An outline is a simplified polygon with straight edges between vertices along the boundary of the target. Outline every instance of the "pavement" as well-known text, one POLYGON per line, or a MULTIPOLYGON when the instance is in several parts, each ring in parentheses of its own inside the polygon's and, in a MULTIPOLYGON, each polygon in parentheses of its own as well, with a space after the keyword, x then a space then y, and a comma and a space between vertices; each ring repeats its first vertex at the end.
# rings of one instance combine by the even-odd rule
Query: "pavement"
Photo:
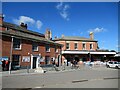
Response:
MULTIPOLYGON (((83 69, 87 70, 91 70, 89 69, 95 70, 97 69, 98 71, 100 69, 100 71, 103 67, 103 71, 106 66, 104 65, 96 65, 91 67, 87 65, 86 65, 84 66, 83 66, 79 68, 73 68, 70 66, 62 66, 54 68, 55 67, 43 67, 43 69, 45 72, 46 73, 56 73, 69 71, 80 70, 85 70, 83 69), (100 66, 101 68, 99 68, 100 66)), ((13 75, 20 75, 33 74, 41 74, 39 72, 35 72, 36 69, 28 69, 30 70, 26 69, 20 69, 18 70, 14 70, 10 72, 8 71, 0 71, 0 76, 4 76, 13 75)))

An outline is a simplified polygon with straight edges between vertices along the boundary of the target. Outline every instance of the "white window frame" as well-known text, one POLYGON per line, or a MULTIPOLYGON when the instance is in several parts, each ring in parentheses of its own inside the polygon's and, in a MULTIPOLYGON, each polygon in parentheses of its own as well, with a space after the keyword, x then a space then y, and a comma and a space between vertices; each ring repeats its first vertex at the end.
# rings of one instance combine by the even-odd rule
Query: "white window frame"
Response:
POLYGON ((38 44, 33 43, 32 46, 32 51, 38 51, 38 45, 38 44), (37 48, 36 50, 33 50, 33 47, 36 46, 37 48))
POLYGON ((82 50, 86 50, 86 43, 84 41, 82 44, 82 50), (83 44, 85 44, 85 48, 83 48, 83 44))
POLYGON ((71 50, 70 49, 70 43, 67 42, 66 45, 66 50, 71 50), (67 44, 69 44, 69 48, 67 49, 67 44))
POLYGON ((21 39, 17 38, 13 38, 13 49, 16 50, 21 50, 21 46, 22 46, 21 43, 21 39), (14 48, 14 40, 16 39, 20 40, 20 47, 19 45, 20 48, 14 48))
POLYGON ((55 48, 55 52, 58 52, 58 48, 55 48))
POLYGON ((50 52, 50 46, 46 46, 45 48, 46 52, 50 52), (47 47, 49 47, 49 50, 47 50, 47 47))
POLYGON ((93 43, 90 43, 90 50, 93 50, 93 43), (92 44, 92 49, 91 47, 92 44))
POLYGON ((77 50, 78 50, 78 43, 75 42, 74 45, 74 49, 77 50), (75 48, 75 44, 77 44, 77 48, 75 48))

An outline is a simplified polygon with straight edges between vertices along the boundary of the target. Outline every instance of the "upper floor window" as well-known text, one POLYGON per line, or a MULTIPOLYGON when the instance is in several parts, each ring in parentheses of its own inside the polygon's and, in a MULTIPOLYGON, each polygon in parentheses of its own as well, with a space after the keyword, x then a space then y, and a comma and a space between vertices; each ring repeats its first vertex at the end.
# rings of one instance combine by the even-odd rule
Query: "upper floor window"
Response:
POLYGON ((58 52, 58 48, 55 48, 55 52, 58 52))
POLYGON ((74 45, 74 49, 78 49, 78 43, 75 43, 74 45))
POLYGON ((13 48, 19 50, 21 49, 21 43, 20 39, 14 38, 13 41, 13 48))
POLYGON ((32 51, 38 51, 38 45, 37 44, 33 44, 32 47, 32 51))
POLYGON ((6 31, 10 30, 7 26, 6 28, 6 31))
POLYGON ((90 44, 90 50, 93 49, 93 44, 90 44))
POLYGON ((69 44, 70 43, 66 43, 66 49, 70 49, 69 44))
POLYGON ((85 50, 86 48, 86 46, 84 42, 82 45, 82 49, 85 50))
POLYGON ((46 46, 46 52, 50 52, 50 46, 46 46))

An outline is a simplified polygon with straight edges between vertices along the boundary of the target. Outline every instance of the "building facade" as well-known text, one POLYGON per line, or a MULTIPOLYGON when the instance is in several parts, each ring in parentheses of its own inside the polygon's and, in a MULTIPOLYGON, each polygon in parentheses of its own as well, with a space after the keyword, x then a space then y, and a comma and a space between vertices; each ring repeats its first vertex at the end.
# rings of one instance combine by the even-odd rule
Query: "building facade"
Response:
POLYGON ((62 35, 61 38, 56 38, 53 40, 57 43, 65 45, 62 48, 62 64, 64 61, 64 59, 67 63, 68 66, 68 63, 74 61, 72 60, 81 61, 103 61, 108 58, 108 57, 113 56, 117 53, 115 52, 111 52, 103 50, 99 50, 98 47, 98 41, 93 39, 95 38, 94 37, 93 32, 90 32, 89 37, 90 38, 80 37, 66 36, 62 35))
POLYGON ((27 68, 26 67, 26 66, 30 66, 28 67, 32 69, 39 67, 41 65, 49 65, 53 63, 51 62, 55 60, 55 61, 57 65, 60 65, 61 62, 60 55, 62 45, 54 42, 51 39, 51 34, 50 30, 46 30, 46 31, 45 35, 40 33, 34 32, 27 29, 27 24, 21 23, 21 25, 20 26, 6 22, 3 21, 3 18, 1 14, 0 19, 0 43, 1 41, 0 50, 0 55, 1 60, 8 60, 12 62, 12 66, 15 67, 27 68))

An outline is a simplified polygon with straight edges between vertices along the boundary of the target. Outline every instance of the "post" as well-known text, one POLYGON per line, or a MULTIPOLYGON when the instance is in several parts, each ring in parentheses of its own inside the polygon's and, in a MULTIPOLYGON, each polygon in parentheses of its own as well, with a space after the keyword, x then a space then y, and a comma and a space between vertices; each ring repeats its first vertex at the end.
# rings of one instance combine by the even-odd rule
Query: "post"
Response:
POLYGON ((12 37, 11 47, 10 54, 10 59, 9 70, 9 74, 11 74, 11 68, 12 64, 11 66, 12 62, 12 56, 13 44, 13 35, 12 37))
POLYGON ((29 73, 29 65, 27 65, 27 73, 29 73))

